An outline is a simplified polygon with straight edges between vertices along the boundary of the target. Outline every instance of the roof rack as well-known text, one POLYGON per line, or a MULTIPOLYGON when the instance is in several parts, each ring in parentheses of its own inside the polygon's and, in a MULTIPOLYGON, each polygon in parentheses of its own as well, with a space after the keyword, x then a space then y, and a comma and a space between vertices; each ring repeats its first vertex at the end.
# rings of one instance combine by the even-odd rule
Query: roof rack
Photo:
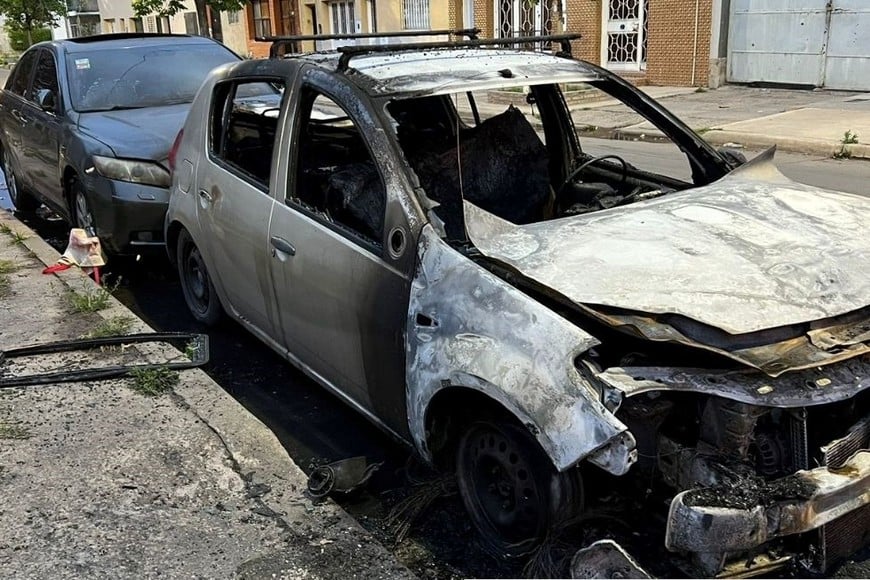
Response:
POLYGON ((406 31, 362 33, 336 34, 323 34, 280 36, 266 36, 254 37, 256 42, 271 42, 270 53, 270 58, 278 58, 280 49, 289 47, 292 54, 298 52, 296 43, 303 41, 349 40, 358 39, 415 37, 444 35, 453 36, 464 36, 470 39, 476 39, 481 31, 478 27, 465 29, 410 30, 406 31))
POLYGON ((342 54, 336 71, 342 72, 348 69, 350 59, 356 56, 372 53, 387 52, 395 52, 426 49, 438 49, 471 48, 491 46, 504 46, 552 42, 559 42, 561 49, 557 56, 570 56, 572 52, 570 42, 581 38, 581 33, 566 33, 561 34, 489 39, 479 39, 475 38, 463 41, 454 41, 423 43, 406 43, 379 45, 343 46, 336 49, 342 54))

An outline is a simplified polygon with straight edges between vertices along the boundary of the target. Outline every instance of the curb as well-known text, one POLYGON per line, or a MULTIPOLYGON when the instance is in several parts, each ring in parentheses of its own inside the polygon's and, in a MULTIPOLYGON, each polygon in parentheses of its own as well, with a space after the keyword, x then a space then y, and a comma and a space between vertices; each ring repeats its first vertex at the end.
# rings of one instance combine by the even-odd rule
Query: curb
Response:
MULTIPOLYGON (((702 138, 712 145, 723 146, 736 143, 751 149, 765 149, 776 145, 777 150, 831 158, 845 158, 870 159, 870 145, 864 144, 850 144, 846 145, 822 140, 789 138, 719 129, 712 129, 702 134, 702 138)), ((660 141, 666 139, 657 129, 612 128, 597 128, 591 136, 607 138, 617 140, 660 141)))
MULTIPOLYGON (((314 503, 302 494, 308 478, 289 455, 272 431, 227 393, 200 368, 180 371, 180 381, 173 391, 185 408, 208 427, 220 440, 230 458, 237 464, 239 474, 251 487, 270 490, 261 501, 281 520, 279 525, 287 530, 300 535, 328 538, 319 547, 320 558, 347 557, 339 552, 329 554, 343 543, 355 549, 353 568, 348 577, 373 578, 415 578, 414 574, 355 520, 331 499, 314 503)), ((45 267, 55 264, 60 254, 8 210, 0 210, 0 224, 25 237, 20 243, 45 267)), ((154 332, 151 327, 114 297, 109 296, 110 307, 93 313, 104 320, 119 316, 129 317, 135 321, 129 332, 154 332)), ((66 287, 74 291, 91 292, 100 287, 77 267, 52 274, 66 287)), ((137 350, 153 361, 163 361, 182 354, 170 345, 137 345, 137 350)), ((309 559, 307 554, 301 552, 300 562, 309 559)), ((292 559, 292 552, 285 555, 292 559)))

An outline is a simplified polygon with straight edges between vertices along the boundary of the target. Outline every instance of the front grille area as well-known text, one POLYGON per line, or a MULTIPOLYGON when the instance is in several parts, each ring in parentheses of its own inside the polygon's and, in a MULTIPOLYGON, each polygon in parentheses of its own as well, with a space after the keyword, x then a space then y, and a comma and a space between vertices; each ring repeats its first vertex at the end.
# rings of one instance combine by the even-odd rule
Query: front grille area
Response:
POLYGON ((870 505, 866 505, 837 519, 825 526, 821 530, 822 563, 821 570, 826 570, 857 552, 862 548, 870 543, 870 505))

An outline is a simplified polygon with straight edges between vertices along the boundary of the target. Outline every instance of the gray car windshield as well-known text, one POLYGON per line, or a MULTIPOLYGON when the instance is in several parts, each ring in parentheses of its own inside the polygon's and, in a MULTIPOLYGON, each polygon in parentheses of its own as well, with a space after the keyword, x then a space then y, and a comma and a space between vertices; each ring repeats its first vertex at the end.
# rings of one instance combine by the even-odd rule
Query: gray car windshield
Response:
POLYGON ((87 112, 139 108, 192 102, 197 91, 208 72, 221 64, 238 60, 234 54, 217 44, 191 45, 187 44, 179 46, 148 46, 74 53, 67 56, 67 69, 73 108, 81 112, 87 112))

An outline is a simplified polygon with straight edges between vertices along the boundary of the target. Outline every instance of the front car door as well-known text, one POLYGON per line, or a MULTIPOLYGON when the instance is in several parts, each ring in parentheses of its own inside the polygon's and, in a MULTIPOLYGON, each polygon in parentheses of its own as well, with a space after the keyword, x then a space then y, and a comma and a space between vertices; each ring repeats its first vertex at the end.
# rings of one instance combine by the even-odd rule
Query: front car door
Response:
POLYGON ((232 79, 215 84, 206 146, 208 153, 197 165, 198 218, 200 229, 207 238, 207 256, 210 274, 218 279, 226 294, 224 306, 257 334, 271 341, 281 334, 273 307, 269 259, 268 226, 273 207, 273 198, 270 192, 273 152, 277 141, 284 79, 271 79, 267 82, 232 79))
POLYGON ((28 173, 32 178, 34 186, 42 195, 58 205, 63 205, 63 191, 59 166, 59 147, 62 131, 62 117, 63 105, 58 82, 58 69, 54 54, 49 50, 42 49, 39 55, 31 89, 28 94, 29 108, 31 121, 26 139, 30 141, 28 149, 32 154, 28 173), (49 91, 54 107, 45 109, 39 106, 38 99, 41 91, 49 91))
POLYGON ((410 277, 414 264, 416 231, 411 228, 405 208, 416 207, 404 197, 410 189, 396 162, 377 116, 353 86, 325 71, 309 68, 301 76, 286 145, 282 155, 288 162, 286 199, 276 204, 268 231, 272 248, 272 274, 284 337, 290 355, 323 382, 397 434, 407 434, 405 390, 405 327, 408 309, 410 277))

